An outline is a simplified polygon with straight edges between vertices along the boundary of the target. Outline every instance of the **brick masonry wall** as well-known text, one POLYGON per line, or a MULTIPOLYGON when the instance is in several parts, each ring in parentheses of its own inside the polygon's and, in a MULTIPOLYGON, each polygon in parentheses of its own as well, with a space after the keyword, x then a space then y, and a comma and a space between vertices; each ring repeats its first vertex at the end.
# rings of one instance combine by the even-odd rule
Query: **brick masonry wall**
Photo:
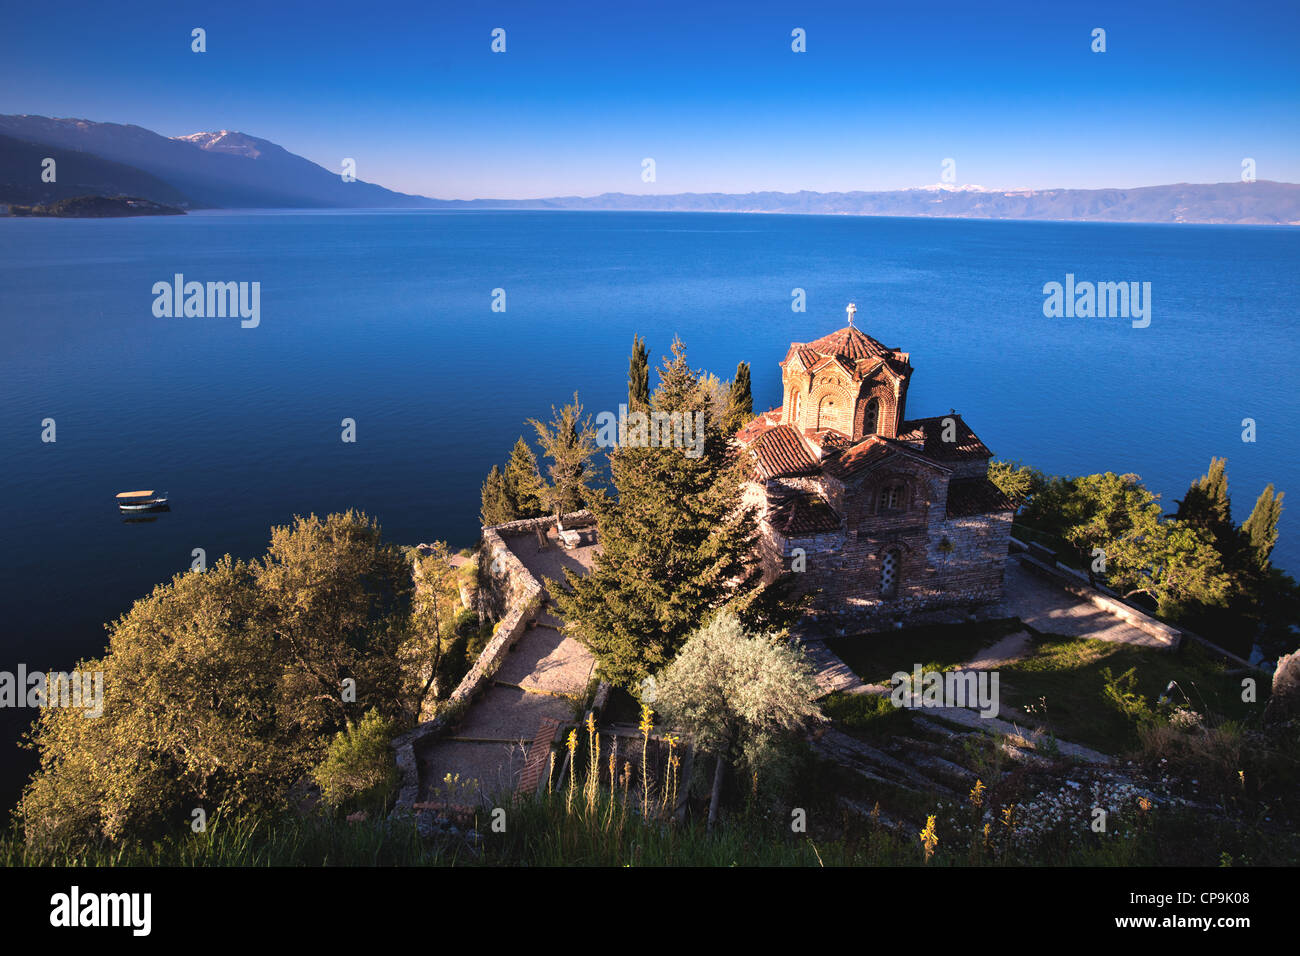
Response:
POLYGON ((814 608, 818 615, 870 624, 947 608, 988 604, 1001 599, 1012 517, 1008 512, 948 519, 946 512, 948 476, 921 463, 908 461, 845 486, 829 476, 821 487, 824 495, 845 519, 841 533, 787 538, 763 524, 760 544, 765 576, 769 580, 791 567, 791 551, 801 547, 806 552, 806 569, 802 574, 803 591, 816 593, 814 608), (876 514, 880 487, 896 482, 907 486, 908 508, 893 512, 876 514), (898 593, 891 599, 882 598, 880 587, 883 563, 890 550, 898 553, 898 593))

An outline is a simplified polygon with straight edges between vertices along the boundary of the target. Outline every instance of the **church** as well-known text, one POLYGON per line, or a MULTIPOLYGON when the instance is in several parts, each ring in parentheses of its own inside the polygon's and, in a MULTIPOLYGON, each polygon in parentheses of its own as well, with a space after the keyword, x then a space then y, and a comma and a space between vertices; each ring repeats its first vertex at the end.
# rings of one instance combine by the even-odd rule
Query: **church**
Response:
POLYGON ((915 619, 927 612, 970 609, 1000 600, 1014 506, 987 477, 990 451, 958 413, 910 420, 905 411, 912 370, 909 353, 883 345, 853 325, 855 305, 848 305, 848 326, 808 343, 792 343, 782 363, 783 403, 748 423, 735 437, 753 460, 744 498, 759 514, 761 556, 766 581, 790 571, 801 590, 812 593, 814 614, 841 623, 883 627, 915 619))

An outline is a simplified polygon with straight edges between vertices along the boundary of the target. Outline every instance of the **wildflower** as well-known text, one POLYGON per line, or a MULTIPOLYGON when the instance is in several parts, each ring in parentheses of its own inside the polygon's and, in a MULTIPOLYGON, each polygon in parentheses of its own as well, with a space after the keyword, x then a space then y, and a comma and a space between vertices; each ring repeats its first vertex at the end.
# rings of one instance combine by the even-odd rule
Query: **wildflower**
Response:
POLYGON ((987 788, 983 785, 981 780, 977 779, 975 786, 971 790, 969 794, 970 802, 976 807, 982 807, 983 796, 987 788))
POLYGON ((925 861, 929 862, 939 841, 938 840, 936 830, 936 815, 928 816, 926 827, 919 833, 919 837, 923 845, 925 854, 925 861))
POLYGON ((567 746, 570 755, 569 766, 569 786, 566 799, 566 812, 570 812, 574 794, 576 775, 576 769, 574 765, 574 759, 576 751, 577 741, 577 734, 576 729, 571 729, 568 735, 567 746))

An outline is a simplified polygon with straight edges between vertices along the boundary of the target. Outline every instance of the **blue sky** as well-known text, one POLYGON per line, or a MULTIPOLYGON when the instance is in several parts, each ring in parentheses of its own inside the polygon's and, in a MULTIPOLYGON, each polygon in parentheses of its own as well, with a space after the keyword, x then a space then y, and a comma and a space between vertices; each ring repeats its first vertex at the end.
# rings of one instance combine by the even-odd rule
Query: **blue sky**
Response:
POLYGON ((537 3, 180 3, 9 4, 0 74, 0 110, 138 124, 169 136, 227 127, 269 139, 332 169, 354 156, 359 178, 409 192, 451 198, 699 191, 892 189, 937 183, 944 158, 954 158, 957 183, 1001 187, 1095 187, 1237 180, 1244 156, 1256 159, 1258 178, 1300 182, 1300 2, 1075 3, 1046 0, 982 4, 810 3, 537 3), (191 28, 207 30, 207 53, 190 52, 191 28), (791 29, 807 30, 807 53, 791 52, 791 29), (491 53, 491 30, 506 29, 507 53, 491 53), (1091 52, 1091 31, 1106 29, 1107 52, 1091 52), (645 156, 656 159, 656 182, 640 179, 645 156))

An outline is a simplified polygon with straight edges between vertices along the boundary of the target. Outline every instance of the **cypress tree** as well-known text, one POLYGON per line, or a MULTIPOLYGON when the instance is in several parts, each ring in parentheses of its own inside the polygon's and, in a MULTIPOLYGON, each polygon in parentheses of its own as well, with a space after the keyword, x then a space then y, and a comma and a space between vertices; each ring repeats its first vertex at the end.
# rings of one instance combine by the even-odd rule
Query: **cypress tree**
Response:
POLYGON ((751 387, 751 376, 749 363, 741 362, 737 367, 735 378, 731 384, 728 400, 728 411, 726 427, 731 434, 737 431, 753 418, 753 403, 751 387))
POLYGON ((1207 473, 1192 483, 1184 499, 1180 502, 1176 517, 1193 525, 1213 531, 1217 535, 1232 527, 1231 510, 1226 473, 1226 458, 1213 458, 1207 473))
POLYGON ((481 494, 481 507, 480 518, 482 526, 487 527, 515 520, 516 516, 507 492, 504 476, 498 466, 493 465, 482 487, 481 494))
POLYGON ((1271 552, 1278 539, 1278 524, 1282 508, 1283 493, 1274 494, 1274 487, 1270 482, 1260 494, 1250 515, 1242 527, 1242 531, 1246 538, 1258 569, 1265 572, 1268 568, 1271 552))
POLYGON ((649 405, 649 383, 648 350, 644 341, 638 336, 634 336, 633 351, 629 361, 628 402, 629 410, 645 410, 649 405))
POLYGON ((544 497, 545 485, 539 473, 536 457, 521 435, 514 446, 504 472, 505 493, 512 505, 512 510, 516 518, 540 517, 546 513, 544 497))

